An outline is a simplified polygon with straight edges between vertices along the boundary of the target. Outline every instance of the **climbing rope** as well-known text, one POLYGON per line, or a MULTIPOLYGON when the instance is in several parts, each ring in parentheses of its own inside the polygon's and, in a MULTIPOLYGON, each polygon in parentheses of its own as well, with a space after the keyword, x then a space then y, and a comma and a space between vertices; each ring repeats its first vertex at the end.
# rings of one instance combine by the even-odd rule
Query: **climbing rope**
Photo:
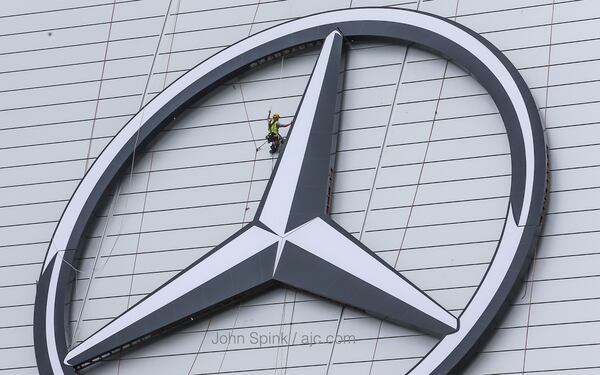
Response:
MULTIPOLYGON (((283 305, 280 321, 279 326, 279 337, 282 338, 284 334, 284 329, 285 315, 287 304, 286 300, 287 302, 288 289, 286 288, 284 292, 283 301, 282 303, 283 305)), ((275 369, 276 373, 279 366, 279 359, 281 347, 281 343, 280 341, 276 351, 275 365, 275 369)))
POLYGON ((250 209, 249 204, 251 193, 255 172, 258 153, 262 147, 266 142, 259 146, 257 146, 257 142, 253 132, 251 123, 248 111, 246 102, 243 91, 243 82, 238 82, 239 84, 240 92, 247 123, 255 150, 252 163, 252 167, 248 190, 246 198, 242 221, 241 225, 244 226, 245 225, 248 212, 250 209))
MULTIPOLYGON (((108 259, 101 268, 97 268, 98 261, 100 257, 101 252, 108 228, 110 219, 113 215, 120 192, 121 186, 120 182, 111 202, 111 203, 107 217, 100 240, 89 277, 89 281, 85 291, 84 297, 72 335, 71 346, 75 343, 76 336, 82 319, 84 309, 89 296, 90 287, 96 273, 101 271, 107 263, 108 259)), ((77 273, 75 276, 75 283, 78 279, 77 273)))
MULTIPOLYGON (((254 159, 252 163, 252 171, 243 215, 242 226, 244 225, 249 209, 249 201, 251 193, 253 178, 254 180, 255 167, 257 159, 257 155, 262 145, 258 146, 252 129, 251 124, 243 91, 242 82, 238 82, 240 87, 240 91, 247 122, 255 149, 254 159)), ((203 344, 208 333, 208 330, 212 321, 212 316, 208 321, 207 329, 202 339, 188 372, 188 375, 190 375, 202 349, 203 344)), ((253 18, 248 35, 251 34, 253 25, 255 21, 260 4, 260 0, 258 0, 253 18)), ((229 340, 227 346, 220 363, 218 373, 220 373, 226 356, 229 345, 229 340)), ((232 332, 236 325, 239 316, 240 304, 238 307, 234 323, 231 332, 232 332)))
POLYGON ((191 375, 192 371, 197 360, 199 356, 199 354, 202 348, 209 330, 212 322, 212 318, 209 318, 207 325, 206 330, 204 330, 204 334, 202 337, 201 343, 199 345, 194 358, 188 372, 188 375, 191 375))
POLYGON ((295 343, 291 342, 292 336, 292 331, 294 319, 296 300, 297 302, 297 295, 298 291, 294 289, 294 295, 292 303, 292 308, 289 327, 288 334, 288 340, 286 348, 285 361, 284 366, 283 364, 284 371, 284 375, 287 374, 287 370, 289 361, 289 353, 291 345, 295 343))
MULTIPOLYGON (((234 340, 228 338, 225 350, 221 359, 217 373, 217 374, 221 373, 225 358, 230 346, 230 342, 234 340)), ((237 325, 238 319, 240 314, 241 306, 242 305, 238 304, 235 319, 227 337, 231 337, 233 336, 233 332, 235 329, 237 325)))
POLYGON ((117 1, 113 0, 111 15, 109 26, 108 33, 102 64, 100 79, 95 106, 94 114, 92 123, 90 136, 88 145, 87 156, 85 162, 84 173, 87 173, 89 165, 90 157, 92 150, 92 145, 94 136, 94 132, 98 113, 103 81, 105 73, 109 47, 112 30, 113 23, 117 1))
MULTIPOLYGON (((154 152, 150 152, 150 163, 148 171, 148 176, 144 191, 144 198, 139 230, 134 258, 134 263, 130 283, 127 304, 128 309, 131 301, 131 295, 136 266, 142 228, 147 199, 150 177, 152 172, 154 152)), ((148 92, 149 84, 156 61, 162 38, 165 34, 165 30, 173 0, 169 0, 162 28, 152 62, 142 97, 142 101, 139 107, 142 107, 138 129, 142 126, 141 122, 144 117, 143 114, 145 109, 144 104, 144 100, 148 92)), ((166 85, 166 78, 169 66, 173 44, 174 34, 177 23, 181 0, 177 0, 176 14, 173 29, 173 34, 169 49, 167 65, 165 69, 165 77, 163 83, 163 91, 166 85)), ((136 136, 131 164, 130 177, 130 188, 132 185, 136 150, 139 143, 139 129, 136 136)), ((117 363, 117 375, 120 374, 120 368, 122 356, 122 352, 119 352, 119 357, 117 363)), ((123 219, 119 228, 117 240, 113 246, 113 250, 122 232, 123 219)), ((128 198, 126 207, 128 207, 129 200, 128 198)), ((110 258, 111 250, 107 262, 110 258)))
MULTIPOLYGON (((529 281, 525 279, 525 288, 524 293, 521 299, 524 299, 527 294, 528 288, 529 286, 529 293, 526 324, 522 366, 522 373, 525 373, 529 340, 529 332, 532 309, 532 306, 534 287, 536 268, 538 255, 539 242, 534 249, 533 256, 530 267, 531 276, 529 281)), ((552 57, 553 29, 555 18, 555 0, 552 0, 552 7, 550 28, 547 71, 546 78, 547 78, 546 87, 544 111, 544 124, 547 118, 549 91, 550 69, 552 57)), ((548 165, 546 170, 550 170, 549 165, 548 165)), ((551 162, 548 158, 547 163, 551 162)))
MULTIPOLYGON (((95 107, 86 157, 85 161, 84 174, 86 174, 88 170, 94 135, 94 131, 98 113, 101 94, 104 78, 109 46, 112 32, 112 28, 115 14, 116 4, 116 0, 114 0, 112 5, 111 16, 109 23, 108 33, 102 64, 100 79, 95 107)), ((64 257, 61 253, 57 251, 57 255, 60 256, 62 261, 75 271, 74 278, 75 285, 77 285, 78 275, 82 274, 82 271, 64 259, 64 257)), ((85 294, 87 298, 92 278, 99 253, 99 250, 94 261, 94 266, 91 271, 90 276, 90 280, 85 294)), ((75 328, 71 345, 74 343, 74 336, 77 331, 83 310, 85 299, 75 328)))
MULTIPOLYGON (((401 241, 393 267, 397 269, 401 249, 403 248, 412 214, 423 173, 424 165, 428 152, 438 111, 438 108, 448 68, 449 63, 447 60, 442 77, 442 80, 438 94, 438 99, 436 103, 436 107, 432 124, 428 137, 427 144, 416 185, 406 223, 406 228, 402 234, 401 241)), ((397 95, 400 89, 405 67, 406 66, 408 53, 410 46, 407 46, 398 79, 387 126, 384 141, 381 152, 383 153, 383 149, 387 140, 387 131, 390 127, 395 107, 397 95)), ((383 320, 381 320, 378 329, 369 370, 370 375, 373 370, 373 366, 380 341, 380 338, 383 325, 383 320)), ((370 200, 361 231, 361 235, 364 233, 366 218, 370 206, 370 200)), ((458 10, 459 0, 457 0, 454 18, 455 20, 458 10)), ((371 198, 376 185, 374 180, 369 201, 371 198)), ((381 156, 375 174, 375 179, 381 162, 381 156)), ((417 4, 417 11, 421 4, 421 0, 417 4)))

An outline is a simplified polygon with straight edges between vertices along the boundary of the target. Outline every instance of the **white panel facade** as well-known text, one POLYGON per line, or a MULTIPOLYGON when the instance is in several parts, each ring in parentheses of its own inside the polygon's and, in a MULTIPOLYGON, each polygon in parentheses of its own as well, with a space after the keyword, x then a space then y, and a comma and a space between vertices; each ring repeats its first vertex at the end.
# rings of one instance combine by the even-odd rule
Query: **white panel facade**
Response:
MULTIPOLYGON (((463 374, 505 374, 528 373, 592 374, 600 372, 597 350, 600 340, 599 214, 600 158, 599 148, 600 4, 593 0, 429 0, 407 1, 367 0, 304 1, 298 0, 62 0, 5 3, 0 14, 0 375, 38 374, 33 343, 33 309, 36 285, 55 227, 80 180, 114 135, 150 100, 192 67, 237 41, 285 21, 324 11, 369 6, 390 6, 432 12, 477 31, 505 53, 531 88, 544 124, 549 158, 549 195, 542 236, 525 281, 463 374)), ((335 145, 330 217, 457 318, 475 293, 490 264, 506 220, 511 180, 511 155, 504 125, 491 96, 471 75, 451 61, 412 46, 377 40, 345 40, 343 79, 335 145)), ((267 111, 281 112, 283 124, 293 120, 321 48, 314 47, 270 61, 222 85, 181 114, 131 160, 109 190, 86 233, 84 248, 77 263, 69 314, 71 346, 81 342, 248 223, 254 216, 276 161, 265 144, 267 111)), ((291 288, 280 286, 81 371, 86 374, 374 374, 406 374, 440 340, 370 316, 365 313, 291 288), (348 342, 323 342, 314 335, 344 337, 348 342)))

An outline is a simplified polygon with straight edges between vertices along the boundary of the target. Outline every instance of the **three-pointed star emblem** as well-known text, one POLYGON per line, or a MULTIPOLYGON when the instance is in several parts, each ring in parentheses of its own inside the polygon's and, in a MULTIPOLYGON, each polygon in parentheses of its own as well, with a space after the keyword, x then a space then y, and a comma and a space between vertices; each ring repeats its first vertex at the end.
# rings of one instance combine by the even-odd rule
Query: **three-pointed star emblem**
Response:
POLYGON ((338 84, 341 68, 343 37, 338 31, 334 31, 326 39, 298 111, 289 140, 271 177, 254 220, 220 245, 73 349, 66 356, 65 363, 74 366, 106 355, 133 342, 193 316, 203 315, 240 297, 263 290, 277 282, 366 311, 372 315, 440 337, 456 331, 458 324, 457 319, 413 285, 361 243, 332 221, 326 214, 328 179, 338 84))

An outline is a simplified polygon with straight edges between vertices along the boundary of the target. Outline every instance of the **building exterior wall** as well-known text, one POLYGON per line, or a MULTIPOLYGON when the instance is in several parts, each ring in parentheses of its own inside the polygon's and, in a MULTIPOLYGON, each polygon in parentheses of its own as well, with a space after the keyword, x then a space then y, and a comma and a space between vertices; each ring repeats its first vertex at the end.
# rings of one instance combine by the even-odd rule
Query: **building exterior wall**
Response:
MULTIPOLYGON (((470 374, 554 373, 587 374, 598 373, 597 347, 600 342, 600 304, 597 248, 600 168, 598 114, 600 4, 592 0, 505 0, 490 2, 471 0, 388 1, 212 0, 74 1, 58 0, 51 2, 12 2, 2 5, 0 31, 0 374, 37 374, 33 345, 33 307, 36 283, 54 229, 77 184, 104 147, 139 109, 178 77, 208 57, 245 37, 288 20, 328 10, 367 6, 393 6, 430 12, 454 20, 480 33, 506 54, 529 84, 543 119, 548 147, 550 190, 542 236, 527 278, 505 314, 464 372, 470 374)), ((510 152, 503 123, 489 94, 466 72, 452 62, 414 47, 375 41, 348 40, 336 148, 331 217, 453 314, 461 314, 487 269, 504 224, 510 187, 510 152)), ((223 85, 181 115, 136 157, 112 188, 87 233, 70 307, 71 339, 80 342, 218 244, 252 218, 275 162, 263 144, 266 111, 280 111, 286 122, 291 120, 309 79, 319 49, 315 48, 263 65, 223 85)), ((394 374, 409 370, 437 340, 291 288, 277 288, 84 372, 92 374, 133 373, 394 374), (272 342, 262 346, 249 342, 252 334, 350 334, 356 342, 307 345, 272 342), (246 342, 211 343, 218 333, 244 336, 246 342)))

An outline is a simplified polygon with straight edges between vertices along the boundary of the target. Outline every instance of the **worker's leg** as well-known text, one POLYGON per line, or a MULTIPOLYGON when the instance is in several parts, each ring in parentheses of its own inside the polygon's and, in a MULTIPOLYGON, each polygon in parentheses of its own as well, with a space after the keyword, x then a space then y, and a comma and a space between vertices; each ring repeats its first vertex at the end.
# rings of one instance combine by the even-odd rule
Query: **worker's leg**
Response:
POLYGON ((270 153, 272 153, 272 154, 278 151, 279 145, 279 138, 277 137, 275 137, 272 142, 271 147, 270 153))

